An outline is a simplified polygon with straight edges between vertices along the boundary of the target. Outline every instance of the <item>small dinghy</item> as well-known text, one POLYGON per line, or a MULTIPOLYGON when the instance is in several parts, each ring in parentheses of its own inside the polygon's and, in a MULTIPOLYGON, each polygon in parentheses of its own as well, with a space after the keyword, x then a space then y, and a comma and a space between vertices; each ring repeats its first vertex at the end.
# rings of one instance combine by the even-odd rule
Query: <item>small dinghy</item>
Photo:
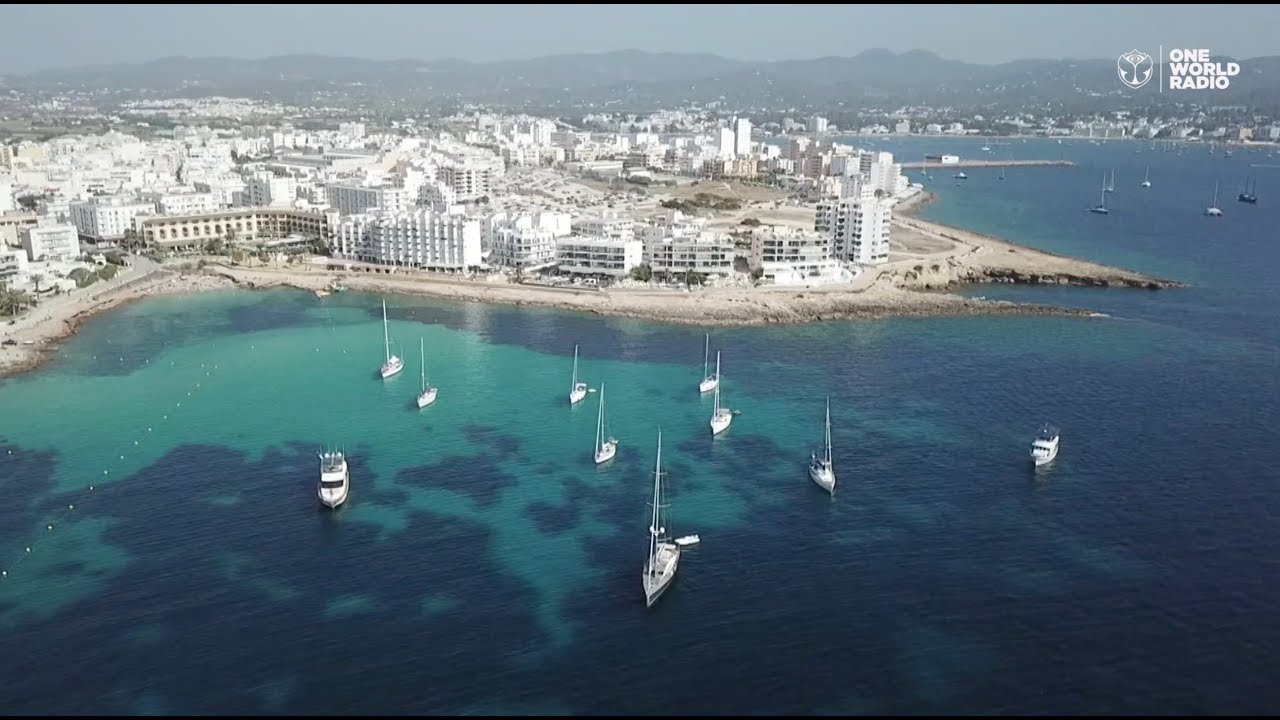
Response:
POLYGON ((676 544, 683 547, 698 544, 700 541, 699 535, 695 534, 677 538, 675 541, 676 544))

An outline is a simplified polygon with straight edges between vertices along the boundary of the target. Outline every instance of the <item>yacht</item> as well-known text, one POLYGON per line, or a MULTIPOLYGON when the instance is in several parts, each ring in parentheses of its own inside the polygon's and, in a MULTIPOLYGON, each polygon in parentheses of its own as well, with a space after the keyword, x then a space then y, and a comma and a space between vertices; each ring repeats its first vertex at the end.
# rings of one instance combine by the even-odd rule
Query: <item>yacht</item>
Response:
POLYGON ((967 179, 967 175, 962 171, 957 173, 952 177, 959 180, 963 180, 967 179))
POLYGON ((380 374, 382 379, 386 379, 400 373, 403 369, 403 361, 398 357, 392 354, 386 312, 385 299, 382 303, 384 331, 384 343, 386 356, 384 362, 380 368, 380 374))
POLYGON ((429 385, 426 379, 426 371, 424 341, 420 337, 421 369, 421 389, 416 400, 418 408, 423 408, 431 404, 436 400, 437 392, 437 388, 429 385))
POLYGON ((651 607, 669 586, 674 579, 681 554, 681 546, 671 540, 670 534, 664 524, 670 518, 664 510, 668 507, 662 504, 661 431, 659 431, 654 475, 653 508, 649 530, 649 543, 648 556, 644 565, 642 578, 647 608, 651 607))
POLYGON ((575 344, 573 371, 571 382, 571 390, 569 396, 570 404, 574 405, 583 400, 587 394, 587 384, 579 381, 578 376, 578 356, 579 346, 575 344))
POLYGON ((342 452, 327 452, 320 454, 321 468, 318 496, 321 502, 328 507, 336 508, 345 502, 348 496, 350 479, 348 465, 342 452))
POLYGON ((719 380, 717 375, 712 375, 708 374, 709 366, 709 332, 706 336, 706 341, 704 349, 704 366, 703 379, 699 385, 699 389, 700 393, 710 392, 716 388, 719 380))
POLYGON ((1211 217, 1219 217, 1223 216, 1223 211, 1217 207, 1218 184, 1216 181, 1212 204, 1204 212, 1205 215, 1211 217))
POLYGON ((1140 187, 1145 188, 1151 188, 1151 183, 1149 179, 1149 166, 1147 166, 1145 175, 1144 176, 1144 181, 1140 185, 1140 187))
POLYGON ((594 448, 594 459, 597 466, 615 458, 618 440, 608 433, 605 411, 605 386, 603 382, 600 387, 599 398, 599 411, 596 436, 594 448))
MULTIPOLYGON (((731 423, 733 418, 733 414, 731 410, 722 406, 720 401, 721 393, 719 382, 717 382, 714 392, 713 414, 710 421, 711 432, 713 436, 717 435, 727 429, 731 423)), ((717 381, 721 377, 720 368, 720 352, 718 351, 717 356, 716 375, 717 381)))
POLYGON ((1057 457, 1059 446, 1059 431, 1053 426, 1046 424, 1040 430, 1031 446, 1030 454, 1035 466, 1039 467, 1053 461, 1057 457))
POLYGON ((812 453, 809 468, 809 477, 819 486, 833 494, 836 481, 832 459, 832 445, 829 396, 827 402, 825 429, 825 441, 823 454, 819 457, 818 453, 812 453))

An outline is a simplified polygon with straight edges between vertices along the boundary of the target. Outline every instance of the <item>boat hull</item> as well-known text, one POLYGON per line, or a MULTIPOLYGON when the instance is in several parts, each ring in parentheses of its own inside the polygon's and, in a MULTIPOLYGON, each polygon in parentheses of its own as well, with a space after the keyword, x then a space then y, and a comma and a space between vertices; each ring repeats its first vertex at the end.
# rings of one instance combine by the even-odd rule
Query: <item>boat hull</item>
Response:
POLYGON ((673 543, 664 543, 658 558, 663 561, 663 567, 660 573, 651 573, 647 563, 642 573, 642 580, 645 593, 647 607, 652 607, 673 582, 677 571, 681 553, 681 548, 673 543))
POLYGON ((819 471, 810 466, 809 471, 810 479, 816 484, 832 495, 834 492, 834 488, 836 483, 836 479, 833 471, 819 471))
POLYGON ((380 368, 380 374, 382 379, 387 379, 400 373, 403 369, 403 363, 394 358, 392 362, 384 363, 380 368))
POLYGON ((617 445, 616 441, 610 441, 602 446, 594 455, 594 460, 597 465, 607 462, 615 457, 617 449, 617 445))
POLYGON ((318 489, 317 494, 321 504, 331 509, 335 509, 345 503, 349 494, 349 479, 342 487, 335 490, 330 490, 323 488, 318 489))
POLYGON ((732 421, 732 413, 716 414, 710 421, 710 427, 713 436, 718 435, 728 429, 732 421))
POLYGON ((584 383, 578 387, 576 387, 569 393, 569 401, 572 406, 582 401, 587 396, 587 389, 584 383))
POLYGON ((437 388, 429 388, 429 389, 417 397, 417 407, 420 409, 432 404, 436 400, 437 392, 437 388))
POLYGON ((705 378, 699 385, 699 393, 705 393, 712 392, 718 385, 718 379, 713 377, 714 378, 705 378))
POLYGON ((1034 448, 1030 456, 1035 467, 1040 467, 1048 464, 1054 461, 1058 453, 1058 446, 1055 444, 1045 452, 1042 448, 1039 452, 1034 448))

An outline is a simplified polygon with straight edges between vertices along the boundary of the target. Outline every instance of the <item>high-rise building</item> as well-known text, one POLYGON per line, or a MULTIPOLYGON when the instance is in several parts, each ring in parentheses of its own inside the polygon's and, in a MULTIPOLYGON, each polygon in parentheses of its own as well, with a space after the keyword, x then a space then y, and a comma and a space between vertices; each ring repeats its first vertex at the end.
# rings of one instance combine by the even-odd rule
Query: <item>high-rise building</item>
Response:
POLYGON ((481 233, 480 222, 460 214, 423 208, 404 212, 380 210, 346 218, 335 228, 334 253, 336 257, 372 263, 396 265, 422 269, 463 271, 482 265, 481 233))
POLYGON ((746 118, 735 118, 734 125, 734 153, 735 157, 745 157, 751 153, 751 134, 752 126, 750 120, 746 118))
POLYGON ((865 266, 881 264, 888 261, 888 248, 892 211, 892 201, 889 197, 877 196, 875 189, 863 185, 855 196, 836 199, 829 199, 819 203, 815 212, 815 231, 831 237, 832 255, 845 261, 865 266))
POLYGON ((723 158, 730 158, 734 155, 735 149, 735 138, 734 131, 729 128, 720 128, 719 133, 717 151, 717 156, 723 158))
POLYGON ((807 129, 809 133, 818 134, 827 132, 828 122, 827 118, 817 115, 813 115, 808 120, 808 125, 807 129))

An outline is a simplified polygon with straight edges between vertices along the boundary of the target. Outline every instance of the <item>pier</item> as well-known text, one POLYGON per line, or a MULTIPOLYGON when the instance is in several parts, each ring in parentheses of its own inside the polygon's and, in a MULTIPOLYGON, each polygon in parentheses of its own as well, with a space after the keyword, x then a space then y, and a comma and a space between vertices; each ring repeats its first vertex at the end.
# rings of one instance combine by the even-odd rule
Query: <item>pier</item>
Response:
MULTIPOLYGON (((928 169, 940 169, 955 168, 960 169, 973 168, 1026 167, 1075 166, 1074 162, 1066 160, 979 160, 975 159, 969 160, 962 159, 957 162, 951 163, 944 163, 937 161, 928 161, 928 169)), ((905 162, 900 165, 905 170, 919 170, 925 167, 925 162, 905 162)))

